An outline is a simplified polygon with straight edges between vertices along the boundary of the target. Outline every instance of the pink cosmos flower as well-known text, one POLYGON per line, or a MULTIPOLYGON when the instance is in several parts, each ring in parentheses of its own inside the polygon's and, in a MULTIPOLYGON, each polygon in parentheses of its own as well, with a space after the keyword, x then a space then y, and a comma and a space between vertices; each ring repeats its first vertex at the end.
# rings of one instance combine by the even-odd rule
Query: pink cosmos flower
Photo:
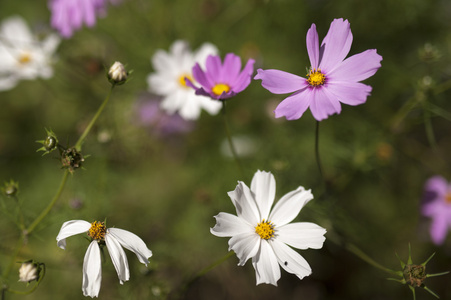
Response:
POLYGON ((220 57, 211 55, 207 57, 206 65, 206 69, 204 72, 198 63, 193 67, 192 71, 194 79, 202 86, 200 87, 196 87, 189 78, 185 78, 186 84, 195 89, 197 95, 202 95, 211 97, 212 99, 223 100, 234 96, 245 89, 250 84, 253 67, 255 60, 249 59, 241 73, 241 61, 240 57, 232 53, 228 53, 225 57, 224 61, 222 64, 220 57))
POLYGON ((350 50, 352 42, 352 36, 349 21, 341 19, 335 19, 332 23, 326 36, 320 46, 315 24, 311 26, 306 36, 307 49, 311 65, 307 79, 302 77, 278 70, 265 70, 259 69, 254 79, 261 79, 263 87, 275 94, 294 93, 282 101, 277 107, 275 111, 276 118, 285 116, 287 120, 299 119, 309 107, 314 118, 319 121, 326 119, 332 114, 341 112, 341 103, 352 105, 364 104, 372 89, 370 86, 358 82, 372 76, 380 68, 382 57, 376 53, 376 49, 370 49, 345 59, 350 50))
POLYGON ((73 34, 73 32, 79 30, 82 26, 84 24, 89 27, 95 26, 96 21, 96 17, 100 15, 105 15, 107 2, 111 2, 116 5, 118 1, 98 0, 49 0, 49 8, 51 12, 51 26, 57 30, 58 30, 61 35, 66 38, 70 38, 73 34))
POLYGON ((445 240, 448 231, 451 226, 451 186, 442 176, 434 176, 427 181, 424 188, 424 192, 423 203, 421 209, 423 215, 432 219, 430 230, 430 234, 433 242, 437 245, 443 244, 445 240))

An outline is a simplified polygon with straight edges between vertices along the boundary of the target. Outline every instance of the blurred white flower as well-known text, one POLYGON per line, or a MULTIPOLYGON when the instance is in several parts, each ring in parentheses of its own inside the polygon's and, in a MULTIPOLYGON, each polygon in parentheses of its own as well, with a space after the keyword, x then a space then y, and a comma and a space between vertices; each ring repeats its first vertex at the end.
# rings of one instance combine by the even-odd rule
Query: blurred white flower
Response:
POLYGON ((162 50, 158 50, 151 59, 151 61, 156 72, 149 75, 147 79, 150 93, 151 92, 164 97, 160 107, 170 114, 178 111, 181 117, 188 120, 194 120, 199 118, 202 109, 213 115, 218 113, 222 106, 221 102, 212 100, 208 97, 196 95, 194 89, 186 86, 185 77, 193 81, 192 72, 192 68, 197 62, 204 68, 206 60, 209 55, 216 55, 218 51, 212 44, 206 43, 202 45, 198 51, 192 53, 187 42, 178 40, 174 42, 170 49, 169 53, 162 50))
POLYGON ((38 272, 36 264, 33 263, 29 261, 22 263, 22 264, 19 270, 19 281, 24 282, 29 282, 37 279, 38 277, 38 272))
POLYGON ((56 34, 52 34, 42 41, 32 34, 28 28, 24 20, 18 16, 13 16, 3 21, 0 26, 0 91, 14 88, 20 80, 32 80, 38 77, 47 79, 53 76, 53 70, 51 66, 53 54, 60 42, 60 38, 56 34))
MULTIPOLYGON (((254 139, 248 136, 232 136, 232 141, 238 156, 241 157, 248 157, 254 154, 257 150, 257 145, 254 139)), ((225 139, 221 142, 220 149, 221 153, 225 156, 230 158, 234 158, 234 157, 227 139, 225 139)))
POLYGON ((66 238, 80 233, 87 232, 88 236, 92 239, 84 258, 83 269, 83 278, 82 289, 84 296, 97 297, 101 286, 101 257, 99 243, 105 243, 119 278, 120 284, 129 280, 130 275, 127 257, 122 247, 134 252, 137 256, 140 262, 146 265, 149 263, 148 258, 152 256, 152 252, 147 247, 141 238, 130 232, 122 229, 114 228, 106 228, 103 222, 99 222, 95 221, 91 223, 81 220, 72 220, 64 223, 56 239, 59 247, 65 250, 66 244, 66 238))
POLYGON ((310 248, 317 249, 323 248, 325 229, 313 223, 303 222, 289 224, 298 214, 304 205, 314 198, 312 193, 300 187, 282 197, 275 205, 271 213, 271 207, 274 201, 276 183, 273 175, 269 172, 257 171, 252 180, 250 189, 240 180, 235 190, 228 193, 237 211, 237 216, 221 212, 216 217, 216 225, 210 230, 212 234, 221 237, 232 237, 229 241, 229 251, 233 250, 239 259, 239 266, 244 265, 248 259, 252 257, 252 263, 256 273, 257 284, 266 283, 276 285, 281 275, 279 265, 288 272, 297 275, 300 279, 311 274, 311 269, 306 260, 289 246, 300 249, 310 248))

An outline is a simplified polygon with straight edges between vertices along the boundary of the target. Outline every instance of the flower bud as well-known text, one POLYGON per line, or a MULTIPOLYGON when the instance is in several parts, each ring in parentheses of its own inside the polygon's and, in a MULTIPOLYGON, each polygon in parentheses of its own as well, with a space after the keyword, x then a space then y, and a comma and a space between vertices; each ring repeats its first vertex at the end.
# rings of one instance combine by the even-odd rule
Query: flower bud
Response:
POLYGON ((110 67, 110 68, 108 72, 108 78, 110 82, 114 85, 115 84, 123 84, 127 80, 128 74, 123 64, 117 61, 110 67))
POLYGON ((23 262, 19 270, 19 281, 24 282, 30 282, 38 279, 39 270, 38 269, 38 264, 34 263, 31 261, 26 261, 28 262, 23 262))
POLYGON ((76 169, 81 167, 82 163, 84 160, 83 155, 74 148, 69 148, 63 151, 62 150, 61 157, 62 167, 68 169, 70 173, 73 173, 76 169))
POLYGON ((55 134, 52 130, 49 130, 45 129, 47 134, 47 136, 45 139, 45 140, 36 141, 37 143, 41 143, 43 146, 36 151, 44 151, 43 155, 47 154, 58 148, 58 140, 55 134))
POLYGON ((1 188, 4 194, 8 197, 13 197, 18 193, 19 189, 19 184, 16 182, 12 180, 9 181, 11 182, 5 182, 4 186, 1 188))

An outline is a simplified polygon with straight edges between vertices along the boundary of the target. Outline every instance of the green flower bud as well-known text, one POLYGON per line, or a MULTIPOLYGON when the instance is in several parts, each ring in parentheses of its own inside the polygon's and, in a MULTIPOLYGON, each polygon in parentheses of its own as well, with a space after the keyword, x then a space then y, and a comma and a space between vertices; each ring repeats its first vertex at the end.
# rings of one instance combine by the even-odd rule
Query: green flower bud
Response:
POLYGON ((19 184, 16 182, 12 180, 9 181, 11 182, 5 182, 4 187, 2 187, 2 190, 4 194, 8 197, 13 197, 18 193, 19 189, 19 184))
POLYGON ((58 148, 59 144, 58 145, 58 140, 55 134, 52 130, 49 130, 45 129, 47 134, 47 137, 43 140, 36 141, 37 143, 41 143, 43 146, 36 151, 44 151, 43 155, 47 154, 53 151, 58 148))

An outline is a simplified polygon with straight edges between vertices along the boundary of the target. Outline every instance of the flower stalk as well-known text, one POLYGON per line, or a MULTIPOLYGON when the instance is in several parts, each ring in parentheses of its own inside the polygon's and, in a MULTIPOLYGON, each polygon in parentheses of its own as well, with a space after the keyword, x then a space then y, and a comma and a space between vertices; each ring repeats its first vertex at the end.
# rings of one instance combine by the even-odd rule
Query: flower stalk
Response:
POLYGON ((241 178, 244 178, 244 174, 238 155, 234 146, 229 127, 226 115, 226 101, 222 101, 222 114, 225 128, 226 134, 230 149, 236 163, 238 169, 241 175, 241 178))

